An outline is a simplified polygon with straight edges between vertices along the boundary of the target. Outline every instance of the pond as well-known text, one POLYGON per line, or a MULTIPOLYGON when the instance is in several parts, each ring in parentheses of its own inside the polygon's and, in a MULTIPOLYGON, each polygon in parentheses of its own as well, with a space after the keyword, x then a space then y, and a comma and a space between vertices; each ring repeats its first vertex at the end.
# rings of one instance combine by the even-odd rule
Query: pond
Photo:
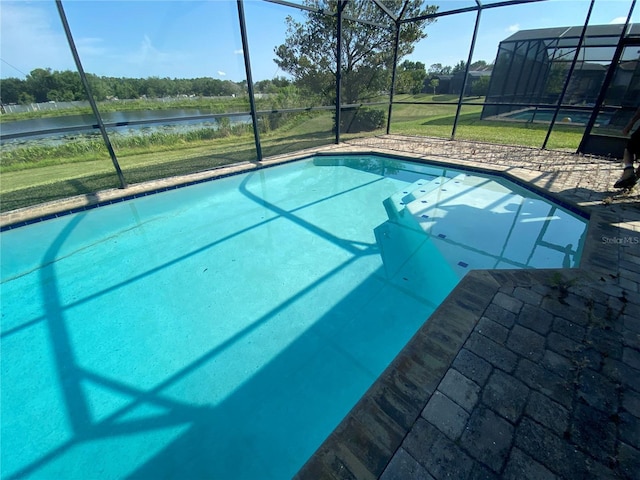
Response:
MULTIPOLYGON (((247 114, 213 114, 209 111, 198 109, 165 109, 161 110, 137 110, 101 113, 103 122, 108 129, 123 133, 139 133, 143 129, 154 131, 161 129, 165 130, 186 131, 199 128, 218 128, 220 118, 227 117, 232 125, 251 122, 251 116, 247 114)), ((23 142, 27 139, 41 139, 58 140, 71 133, 77 133, 98 130, 98 125, 95 117, 91 114, 38 118, 2 123, 0 138, 0 143, 23 142)))

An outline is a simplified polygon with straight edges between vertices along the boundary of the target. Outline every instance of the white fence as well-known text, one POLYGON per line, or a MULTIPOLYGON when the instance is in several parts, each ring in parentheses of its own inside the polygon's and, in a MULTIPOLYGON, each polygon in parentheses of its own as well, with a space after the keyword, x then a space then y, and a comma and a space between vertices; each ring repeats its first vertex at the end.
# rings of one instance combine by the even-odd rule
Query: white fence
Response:
POLYGON ((15 104, 7 105, 5 104, 1 105, 0 111, 3 113, 19 113, 36 111, 54 110, 75 107, 88 107, 90 102, 84 101, 58 102, 52 101, 50 102, 25 104, 27 105, 15 104))

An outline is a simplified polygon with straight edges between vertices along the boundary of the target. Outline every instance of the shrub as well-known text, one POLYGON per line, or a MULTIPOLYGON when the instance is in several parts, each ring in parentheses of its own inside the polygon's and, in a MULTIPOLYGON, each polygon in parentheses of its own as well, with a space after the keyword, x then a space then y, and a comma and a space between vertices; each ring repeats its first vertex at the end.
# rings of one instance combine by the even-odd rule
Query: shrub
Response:
POLYGON ((365 131, 372 131, 384 127, 386 123, 386 114, 383 110, 364 107, 353 110, 342 111, 341 118, 340 132, 345 133, 355 133, 365 131))

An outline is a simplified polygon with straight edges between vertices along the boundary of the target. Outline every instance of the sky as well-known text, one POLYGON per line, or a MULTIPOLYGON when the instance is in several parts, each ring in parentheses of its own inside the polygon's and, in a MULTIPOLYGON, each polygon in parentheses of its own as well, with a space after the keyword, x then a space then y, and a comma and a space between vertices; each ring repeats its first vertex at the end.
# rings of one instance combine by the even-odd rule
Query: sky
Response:
MULTIPOLYGON (((85 72, 102 76, 144 78, 152 76, 175 78, 209 77, 239 81, 246 79, 236 0, 105 0, 63 0, 62 4, 85 72)), ((34 68, 50 68, 54 70, 76 70, 54 0, 0 0, 0 77, 24 78, 34 68)), ((586 18, 589 0, 548 0, 529 4, 487 9, 482 13, 473 59, 494 62, 499 42, 519 30, 564 26, 582 25, 586 18)), ((301 10, 260 0, 244 0, 244 4, 252 75, 254 82, 286 75, 274 62, 274 49, 285 41, 286 30, 285 18, 289 15, 298 20, 302 19, 301 10)), ((476 17, 476 12, 443 17, 427 27, 427 38, 419 42, 414 51, 407 59, 424 63, 428 67, 436 63, 453 66, 461 60, 467 60, 476 17)), ((631 0, 596 0, 589 24, 625 23, 631 0)), ((475 5, 473 0, 447 0, 443 1, 424 1, 429 5, 437 5, 444 11, 475 5)), ((640 22, 640 6, 631 18, 634 23, 640 22)), ((485 5, 497 0, 482 0, 485 5)))

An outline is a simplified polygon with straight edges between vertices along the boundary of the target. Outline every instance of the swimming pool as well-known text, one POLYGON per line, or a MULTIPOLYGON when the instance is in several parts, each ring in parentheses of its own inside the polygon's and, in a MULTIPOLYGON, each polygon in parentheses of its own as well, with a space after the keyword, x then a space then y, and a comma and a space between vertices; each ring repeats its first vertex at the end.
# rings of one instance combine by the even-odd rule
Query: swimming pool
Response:
MULTIPOLYGON (((554 116, 555 110, 542 108, 532 108, 502 115, 498 118, 506 118, 514 120, 520 120, 530 122, 534 121, 541 122, 550 122, 554 116)), ((586 125, 591 117, 591 112, 578 110, 566 109, 559 109, 555 122, 561 123, 586 125)), ((613 118, 614 112, 600 112, 597 116, 596 123, 600 126, 605 126, 609 124, 613 118)))
POLYGON ((578 265, 587 220, 503 179, 385 157, 358 155, 317 157, 122 202, 3 232, 0 236, 2 293, 1 460, 2 478, 290 478, 323 441, 468 270, 475 268, 541 268, 578 265))

